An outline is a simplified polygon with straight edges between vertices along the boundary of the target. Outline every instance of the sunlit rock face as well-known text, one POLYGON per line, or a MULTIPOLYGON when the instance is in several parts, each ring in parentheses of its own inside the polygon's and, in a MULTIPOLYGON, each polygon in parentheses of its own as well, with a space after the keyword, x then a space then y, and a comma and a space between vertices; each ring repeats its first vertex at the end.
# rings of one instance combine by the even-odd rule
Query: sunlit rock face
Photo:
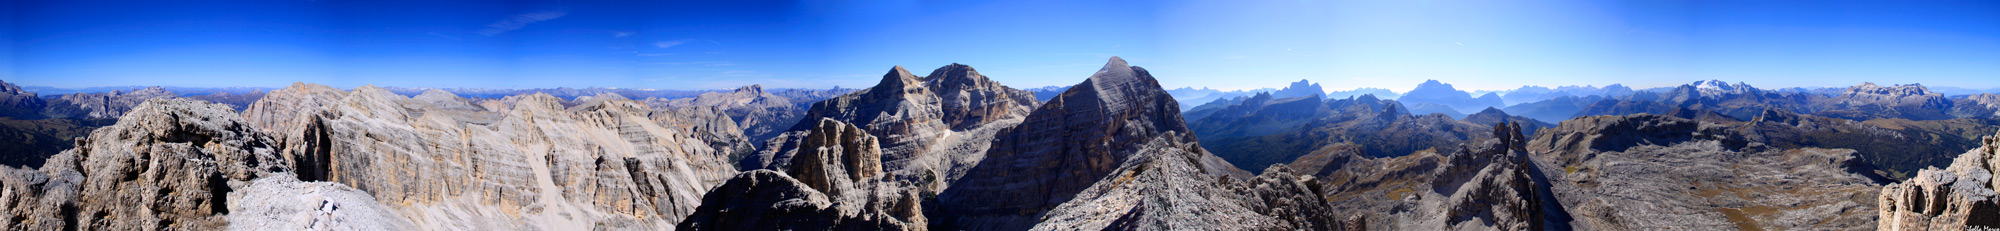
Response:
POLYGON ((292 176, 292 165, 280 159, 278 142, 239 117, 226 105, 181 99, 152 99, 136 105, 115 124, 95 130, 90 137, 78 141, 78 147, 54 156, 40 170, 0 168, 0 204, 9 205, 0 209, 0 227, 15 230, 151 230, 168 229, 217 230, 226 228, 263 227, 278 229, 310 228, 296 222, 318 223, 322 227, 352 227, 409 228, 408 221, 385 212, 365 195, 341 185, 301 183, 292 176), (334 196, 314 202, 339 205, 360 213, 312 213, 276 210, 268 198, 302 195, 334 196), (273 191, 280 183, 320 188, 312 193, 273 191), (288 217, 283 221, 270 222, 258 216, 288 217))
MULTIPOLYGON (((569 103, 545 94, 519 95, 477 105, 441 90, 407 98, 369 85, 344 93, 321 86, 302 84, 273 92, 242 115, 276 134, 283 144, 283 161, 297 167, 298 179, 333 182, 360 189, 419 227, 430 229, 514 229, 576 227, 668 229, 692 212, 706 191, 737 173, 727 159, 733 150, 718 150, 713 139, 740 136, 740 131, 709 129, 705 132, 739 132, 721 135, 698 133, 708 126, 734 127, 717 121, 684 121, 615 94, 604 94, 569 103)), ((689 117, 714 118, 718 115, 689 117)))
POLYGON ((1986 144, 1961 155, 1945 169, 1934 168, 1922 170, 1913 179, 1883 187, 1877 203, 1880 209, 1878 230, 1959 230, 2000 228, 2000 193, 1996 193, 1996 189, 2000 189, 2000 181, 1993 181, 1995 170, 2000 168, 2000 157, 1995 153, 2000 150, 2000 141, 1990 136, 1983 140, 1986 144))
POLYGON ((881 150, 877 138, 853 125, 831 119, 821 119, 802 142, 802 151, 784 173, 767 170, 757 170, 741 173, 703 198, 703 205, 678 226, 684 230, 925 230, 929 227, 921 209, 919 194, 916 188, 886 178, 881 165, 881 150))
MULTIPOLYGON (((1019 125, 1000 132, 983 162, 938 197, 940 205, 947 217, 933 217, 961 229, 1004 230, 1028 229, 1052 209, 1072 199, 1119 168, 1156 139, 1166 139, 1165 143, 1193 143, 1194 139, 1179 114, 1178 106, 1145 69, 1129 66, 1121 59, 1113 58, 1099 72, 1038 108, 1019 125)), ((1237 169, 1205 152, 1193 163, 1209 170, 1202 172, 1213 177, 1248 177, 1248 173, 1237 169)))
POLYGON ((1031 92, 1010 88, 988 79, 968 65, 952 64, 937 69, 923 77, 916 76, 899 66, 891 69, 875 87, 815 103, 803 116, 804 120, 787 132, 767 141, 757 152, 742 159, 740 163, 743 169, 789 169, 790 159, 806 151, 801 143, 808 132, 823 118, 854 125, 880 139, 884 174, 893 180, 907 182, 931 194, 944 189, 983 159, 995 134, 1020 122, 1037 102, 1031 92))

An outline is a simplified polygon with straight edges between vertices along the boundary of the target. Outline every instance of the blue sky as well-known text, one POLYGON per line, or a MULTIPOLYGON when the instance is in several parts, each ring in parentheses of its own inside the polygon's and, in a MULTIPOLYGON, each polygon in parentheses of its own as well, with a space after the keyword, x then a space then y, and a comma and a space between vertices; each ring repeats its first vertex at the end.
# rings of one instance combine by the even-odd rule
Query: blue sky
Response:
POLYGON ((867 87, 895 64, 923 73, 951 62, 969 64, 1006 85, 1021 87, 1076 84, 1114 54, 1152 71, 1167 87, 1200 86, 1229 89, 1276 87, 1301 78, 1323 83, 1330 89, 1372 87, 1406 90, 1427 79, 1437 79, 1465 89, 1510 89, 1525 85, 1602 85, 1663 86, 1708 79, 1746 82, 1760 87, 1845 86, 1865 81, 1979 88, 2000 87, 2000 29, 2000 2, 1986 1, 1046 1, 535 1, 499 2, 383 1, 145 1, 133 2, 24 0, 0 3, 0 80, 26 85, 66 87, 148 85, 205 87, 238 86, 280 87, 299 80, 350 88, 365 84, 414 87, 612 87, 672 89, 720 89, 757 83, 773 87, 867 87))

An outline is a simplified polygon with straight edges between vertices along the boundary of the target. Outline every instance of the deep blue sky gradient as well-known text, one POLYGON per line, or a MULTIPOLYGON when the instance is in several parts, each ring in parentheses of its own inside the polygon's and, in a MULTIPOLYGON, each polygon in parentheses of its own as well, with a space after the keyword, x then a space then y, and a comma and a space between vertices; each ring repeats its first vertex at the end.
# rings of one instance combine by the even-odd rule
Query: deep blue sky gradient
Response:
POLYGON ((0 4, 0 80, 25 85, 68 87, 152 85, 203 87, 242 86, 281 87, 297 80, 347 87, 369 84, 411 87, 610 87, 676 89, 717 89, 757 83, 772 87, 867 87, 896 64, 920 73, 952 62, 970 64, 1004 84, 1021 87, 1075 84, 1096 70, 1108 56, 1117 55, 1152 71, 1167 87, 1200 86, 1229 89, 1273 87, 1303 78, 1323 83, 1330 89, 1373 87, 1406 90, 1427 79, 1438 79, 1465 89, 1510 89, 1525 85, 1599 85, 1622 83, 1638 87, 1664 86, 1706 79, 1748 82, 1759 87, 1844 86, 1866 81, 1975 88, 2000 88, 2000 2, 1992 1, 1174 1, 525 1, 513 2, 377 1, 21 1, 0 4))

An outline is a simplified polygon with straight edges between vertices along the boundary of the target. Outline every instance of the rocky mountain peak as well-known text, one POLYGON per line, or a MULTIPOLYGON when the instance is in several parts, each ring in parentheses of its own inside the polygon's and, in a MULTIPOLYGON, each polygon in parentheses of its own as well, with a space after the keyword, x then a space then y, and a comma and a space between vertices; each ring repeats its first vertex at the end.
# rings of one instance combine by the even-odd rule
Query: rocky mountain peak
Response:
POLYGON ((25 92, 22 88, 17 85, 3 81, 0 81, 0 95, 29 95, 31 96, 35 94, 30 92, 25 92))
MULTIPOLYGON (((1096 99, 1102 107, 1107 107, 1107 111, 1122 111, 1123 107, 1134 106, 1146 107, 1151 105, 1136 104, 1135 100, 1150 100, 1156 93, 1164 97, 1169 97, 1165 102, 1174 104, 1176 112, 1173 119, 1180 120, 1178 113, 1178 104, 1173 102, 1156 80, 1145 69, 1128 65, 1125 60, 1114 56, 1097 72, 1088 78, 1083 85, 1089 85, 1089 88, 1071 87, 1064 95, 1080 90, 1088 90, 1087 95, 1096 99)), ((1184 128, 1180 133, 1187 134, 1184 128)), ((1076 94, 1081 96, 1086 94, 1076 94)))
POLYGON ((800 154, 793 158, 788 174, 816 190, 836 195, 842 194, 842 190, 854 188, 855 182, 876 177, 882 175, 881 152, 877 139, 854 125, 823 118, 817 124, 814 130, 805 137, 800 154))
MULTIPOLYGON (((984 161, 938 196, 960 229, 1027 229, 1044 213, 1070 199, 1117 168, 1157 138, 1175 143, 1193 143, 1194 139, 1179 112, 1177 104, 1147 71, 1141 68, 1128 66, 1122 59, 1113 58, 1105 67, 1075 87, 1070 88, 1033 111, 1019 125, 1000 131, 996 136, 984 161)), ((1219 171, 1210 174, 1226 175, 1232 173, 1219 171)))
POLYGON ((288 178, 291 167, 277 155, 277 142, 234 115, 233 110, 224 105, 185 99, 149 99, 138 105, 115 124, 95 130, 90 136, 77 140, 79 146, 52 157, 39 171, 0 168, 0 192, 0 204, 8 205, 0 215, 9 229, 40 230, 136 230, 166 227, 193 229, 221 229, 231 223, 225 217, 233 210, 247 207, 237 196, 259 178, 288 178))
POLYGON ((912 74, 904 68, 899 65, 894 67, 889 72, 884 75, 882 80, 874 87, 869 89, 870 95, 877 97, 888 97, 899 96, 905 94, 919 94, 923 93, 924 80, 912 74))
POLYGON ((335 104, 350 93, 324 85, 296 82, 285 88, 271 91, 265 95, 263 99, 257 101, 248 106, 242 113, 242 117, 251 122, 256 127, 280 136, 295 132, 301 128, 300 121, 295 121, 299 116, 315 112, 325 106, 335 104))
POLYGON ((1703 80, 1694 82, 1682 87, 1690 88, 1699 93, 1699 96, 1706 98, 1720 98, 1728 95, 1745 94, 1753 93, 1759 90, 1747 84, 1740 82, 1732 84, 1719 80, 1703 80))
POLYGON ((942 82, 964 84, 973 84, 991 82, 986 77, 982 75, 975 69, 968 65, 956 63, 952 63, 938 68, 923 78, 927 82, 942 82))
POLYGON ((1433 88, 1445 88, 1449 89, 1453 87, 1449 84, 1443 83, 1437 80, 1433 79, 1428 79, 1424 82, 1419 84, 1418 88, 1424 88, 1428 87, 1433 88))
POLYGON ((36 93, 28 92, 13 84, 0 81, 0 117, 10 117, 16 119, 24 119, 42 117, 42 112, 47 105, 45 101, 39 98, 36 93))
POLYGON ((1886 87, 1877 85, 1871 82, 1864 82, 1864 83, 1854 86, 1848 88, 1844 95, 1851 96, 1872 96, 1894 98, 1930 96, 1942 97, 1942 94, 1929 91, 1927 88, 1919 84, 1897 85, 1886 87))
POLYGON ((1319 83, 1310 83, 1309 81, 1302 79, 1301 81, 1292 83, 1287 87, 1275 92, 1274 95, 1279 98, 1303 97, 1308 96, 1324 96, 1326 93, 1319 83))
POLYGON ((760 84, 752 84, 754 85, 745 86, 737 88, 732 92, 739 93, 749 94, 756 95, 760 95, 764 94, 764 90, 762 88, 760 84))

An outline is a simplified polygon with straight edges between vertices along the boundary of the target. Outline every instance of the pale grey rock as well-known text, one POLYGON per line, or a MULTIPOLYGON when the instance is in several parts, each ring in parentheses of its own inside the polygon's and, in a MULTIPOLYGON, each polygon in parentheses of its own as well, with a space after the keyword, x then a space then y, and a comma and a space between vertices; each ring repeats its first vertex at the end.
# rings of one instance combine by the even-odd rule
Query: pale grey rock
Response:
MULTIPOLYGON (((455 96, 433 93, 420 99, 400 96, 374 86, 363 86, 345 94, 325 93, 274 98, 317 103, 318 107, 293 107, 306 104, 271 104, 243 113, 246 118, 266 117, 281 126, 295 126, 297 131, 282 135, 285 161, 298 167, 299 179, 335 182, 362 190, 421 229, 548 229, 590 227, 613 229, 668 229, 692 211, 707 190, 737 172, 722 152, 693 131, 704 129, 701 124, 660 115, 644 104, 613 94, 604 94, 567 101, 544 94, 510 96, 499 100, 504 107, 471 106, 455 96), (280 120, 267 117, 286 114, 270 110, 294 111, 297 118, 280 120)), ((274 92, 312 92, 320 86, 298 85, 274 92)))
POLYGON ((15 230, 150 230, 173 229, 215 230, 229 225, 224 216, 231 213, 232 196, 260 178, 290 179, 290 167, 278 158, 278 143, 238 117, 225 105, 182 99, 151 99, 137 105, 116 124, 95 130, 88 138, 78 140, 78 146, 53 157, 39 170, 4 168, 0 177, 0 205, 5 205, 0 226, 15 230))
POLYGON ((300 131, 303 127, 297 119, 302 115, 315 112, 319 109, 336 103, 340 99, 345 98, 348 92, 322 85, 295 82, 291 86, 266 93, 264 98, 252 103, 246 110, 242 111, 243 118, 259 128, 274 136, 286 136, 300 131))
MULTIPOLYGON (((937 69, 927 76, 918 77, 899 66, 892 68, 875 87, 815 103, 802 117, 809 121, 831 119, 854 125, 881 139, 883 167, 891 179, 914 185, 929 193, 943 190, 983 159, 995 134, 1018 123, 1027 115, 1031 106, 1038 104, 1029 92, 1007 87, 988 79, 969 66, 952 64, 937 69)), ((814 124, 802 122, 767 142, 756 153, 740 161, 743 169, 787 169, 790 158, 799 152, 800 141, 814 124)))
POLYGON ((410 221, 386 208, 365 192, 340 184, 328 182, 303 182, 290 178, 264 178, 253 181, 241 190, 229 193, 231 213, 226 216, 229 230, 413 230, 418 229, 410 221))
POLYGON ((0 117, 8 117, 16 119, 36 118, 42 116, 41 113, 47 105, 47 102, 39 98, 36 93, 25 91, 18 86, 11 83, 0 81, 0 117))
POLYGON ((726 110, 720 107, 702 106, 689 107, 665 108, 655 107, 651 109, 655 112, 649 117, 662 126, 672 129, 691 131, 697 140, 706 141, 712 149, 722 153, 726 160, 732 163, 747 156, 755 151, 750 138, 745 135, 743 129, 727 114, 726 110))
MULTIPOLYGON (((1542 132, 1528 147, 1552 165, 1543 167, 1557 203, 1569 212, 1570 225, 1579 229, 1743 229, 1840 230, 1865 229, 1875 226, 1873 199, 1878 193, 1876 180, 1864 174, 1873 169, 1852 150, 1811 148, 1777 149, 1726 129, 1724 125, 1666 116, 1633 115, 1587 117, 1570 120, 1542 132)), ((1767 117, 1775 123, 1787 118, 1767 117)))
POLYGON ((927 230, 927 219, 923 215, 916 189, 885 179, 881 161, 881 150, 877 138, 853 125, 831 119, 821 119, 803 140, 801 151, 783 175, 767 170, 758 170, 742 173, 707 195, 695 213, 678 226, 681 230, 927 230))
MULTIPOLYGON (((1124 60, 1114 57, 1097 73, 1036 109, 1017 126, 1000 131, 983 161, 938 196, 940 211, 933 218, 956 229, 983 230, 1025 230, 1035 225, 1058 206, 1070 201, 1120 168, 1137 153, 1148 148, 1147 144, 1157 139, 1165 139, 1172 143, 1194 143, 1175 102, 1144 69, 1127 65, 1124 60)), ((1207 177, 1248 179, 1249 174, 1203 152, 1187 164, 1200 166, 1207 177)))
POLYGON ((1331 221, 1329 211, 1299 208, 1324 208, 1324 202, 1313 197, 1312 193, 1279 176, 1259 179, 1259 183, 1272 183, 1281 185, 1259 184, 1258 192, 1248 193, 1239 185, 1231 184, 1238 178, 1218 177, 1216 172, 1229 170, 1230 165, 1203 165, 1200 160, 1203 155, 1195 145, 1175 143, 1173 133, 1169 132, 1146 143, 1108 176, 1048 212, 1031 230, 1297 230, 1311 228, 1331 228, 1327 226, 1301 226, 1308 223, 1331 221), (1280 214, 1290 219, 1281 219, 1264 213, 1280 214), (1290 190, 1271 188, 1293 186, 1290 190), (1305 199, 1305 201, 1289 201, 1285 199, 1305 199))
POLYGON ((129 91, 113 91, 105 93, 75 93, 61 96, 50 102, 51 108, 46 109, 44 113, 50 117, 63 118, 106 119, 120 118, 126 113, 147 100, 155 98, 176 98, 178 95, 156 86, 129 91))
POLYGON ((2000 150, 2000 141, 1990 135, 1983 139, 1984 145, 1960 155, 1945 169, 1930 168, 1920 171, 1916 177, 1901 183, 1891 184, 1882 188, 1877 203, 1879 207, 1877 230, 1945 230, 2000 229, 2000 193, 1996 193, 1996 189, 2000 189, 2000 182, 1993 179, 1995 170, 2000 168, 2000 154, 1996 154, 1996 150, 2000 150))
POLYGON ((752 142, 745 145, 755 145, 776 136, 799 123, 807 108, 799 102, 794 102, 791 98, 779 96, 765 91, 761 85, 749 85, 727 92, 716 92, 704 93, 692 98, 666 99, 662 98, 649 98, 644 100, 648 105, 667 108, 696 107, 713 107, 723 110, 752 142))

